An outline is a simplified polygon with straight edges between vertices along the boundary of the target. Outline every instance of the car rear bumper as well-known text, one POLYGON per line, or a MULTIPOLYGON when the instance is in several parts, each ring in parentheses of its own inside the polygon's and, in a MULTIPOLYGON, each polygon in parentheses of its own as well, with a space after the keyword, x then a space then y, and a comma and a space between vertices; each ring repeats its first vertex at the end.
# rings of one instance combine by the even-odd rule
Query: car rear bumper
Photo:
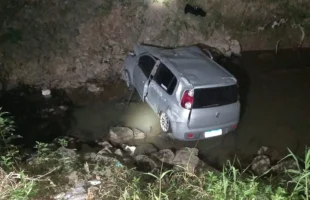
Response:
POLYGON ((207 134, 205 134, 205 132, 213 130, 216 130, 221 129, 222 131, 222 135, 226 134, 236 129, 237 125, 238 125, 239 121, 236 121, 225 124, 209 127, 202 128, 196 129, 189 129, 187 125, 187 123, 175 122, 171 122, 172 130, 175 139, 180 140, 191 141, 207 139, 216 136, 210 136, 207 134), (188 138, 188 134, 190 133, 194 136, 192 138, 188 138))

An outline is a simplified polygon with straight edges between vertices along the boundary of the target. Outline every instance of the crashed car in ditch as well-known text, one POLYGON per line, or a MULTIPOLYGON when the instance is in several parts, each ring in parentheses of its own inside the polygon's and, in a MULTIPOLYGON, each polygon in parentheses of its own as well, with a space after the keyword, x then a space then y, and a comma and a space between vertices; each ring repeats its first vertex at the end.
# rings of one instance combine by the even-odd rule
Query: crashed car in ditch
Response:
POLYGON ((175 139, 182 140, 199 140, 222 135, 232 131, 236 128, 239 122, 240 106, 238 90, 238 86, 236 78, 212 59, 212 53, 201 50, 198 46, 192 46, 169 49, 139 44, 134 46, 134 52, 126 57, 124 63, 124 68, 122 72, 122 77, 129 89, 135 89, 143 101, 147 103, 159 117, 160 126, 163 132, 171 133, 175 139))

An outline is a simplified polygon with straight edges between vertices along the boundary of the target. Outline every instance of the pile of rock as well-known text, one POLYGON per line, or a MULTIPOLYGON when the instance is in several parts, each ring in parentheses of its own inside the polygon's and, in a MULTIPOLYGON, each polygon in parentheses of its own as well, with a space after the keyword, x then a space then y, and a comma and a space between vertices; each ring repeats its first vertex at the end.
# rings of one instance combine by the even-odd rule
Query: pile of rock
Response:
POLYGON ((298 169, 296 161, 293 159, 287 159, 283 160, 279 152, 272 148, 263 146, 262 145, 257 152, 257 156, 253 159, 251 168, 254 173, 259 176, 266 174, 270 172, 278 173, 282 173, 289 169, 298 169))

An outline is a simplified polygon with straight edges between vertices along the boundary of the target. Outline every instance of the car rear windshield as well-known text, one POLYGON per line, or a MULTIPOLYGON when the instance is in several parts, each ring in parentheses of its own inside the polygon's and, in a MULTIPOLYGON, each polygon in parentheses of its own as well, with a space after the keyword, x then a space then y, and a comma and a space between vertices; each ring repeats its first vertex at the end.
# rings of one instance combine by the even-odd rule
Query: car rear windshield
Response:
POLYGON ((233 85, 229 86, 220 87, 212 88, 207 88, 195 89, 194 92, 194 101, 193 108, 204 108, 227 105, 234 103, 238 101, 238 89, 236 85, 233 85))

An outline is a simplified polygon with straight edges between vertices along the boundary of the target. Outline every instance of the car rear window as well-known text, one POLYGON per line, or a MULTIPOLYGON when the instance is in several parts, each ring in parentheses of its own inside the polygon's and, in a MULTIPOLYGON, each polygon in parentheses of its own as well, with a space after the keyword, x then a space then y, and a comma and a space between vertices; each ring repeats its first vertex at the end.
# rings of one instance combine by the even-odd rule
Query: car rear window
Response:
POLYGON ((210 107, 221 106, 230 104, 234 103, 238 101, 238 89, 236 85, 233 85, 229 86, 211 88, 207 88, 195 89, 194 92, 194 101, 193 108, 205 108, 210 107))

